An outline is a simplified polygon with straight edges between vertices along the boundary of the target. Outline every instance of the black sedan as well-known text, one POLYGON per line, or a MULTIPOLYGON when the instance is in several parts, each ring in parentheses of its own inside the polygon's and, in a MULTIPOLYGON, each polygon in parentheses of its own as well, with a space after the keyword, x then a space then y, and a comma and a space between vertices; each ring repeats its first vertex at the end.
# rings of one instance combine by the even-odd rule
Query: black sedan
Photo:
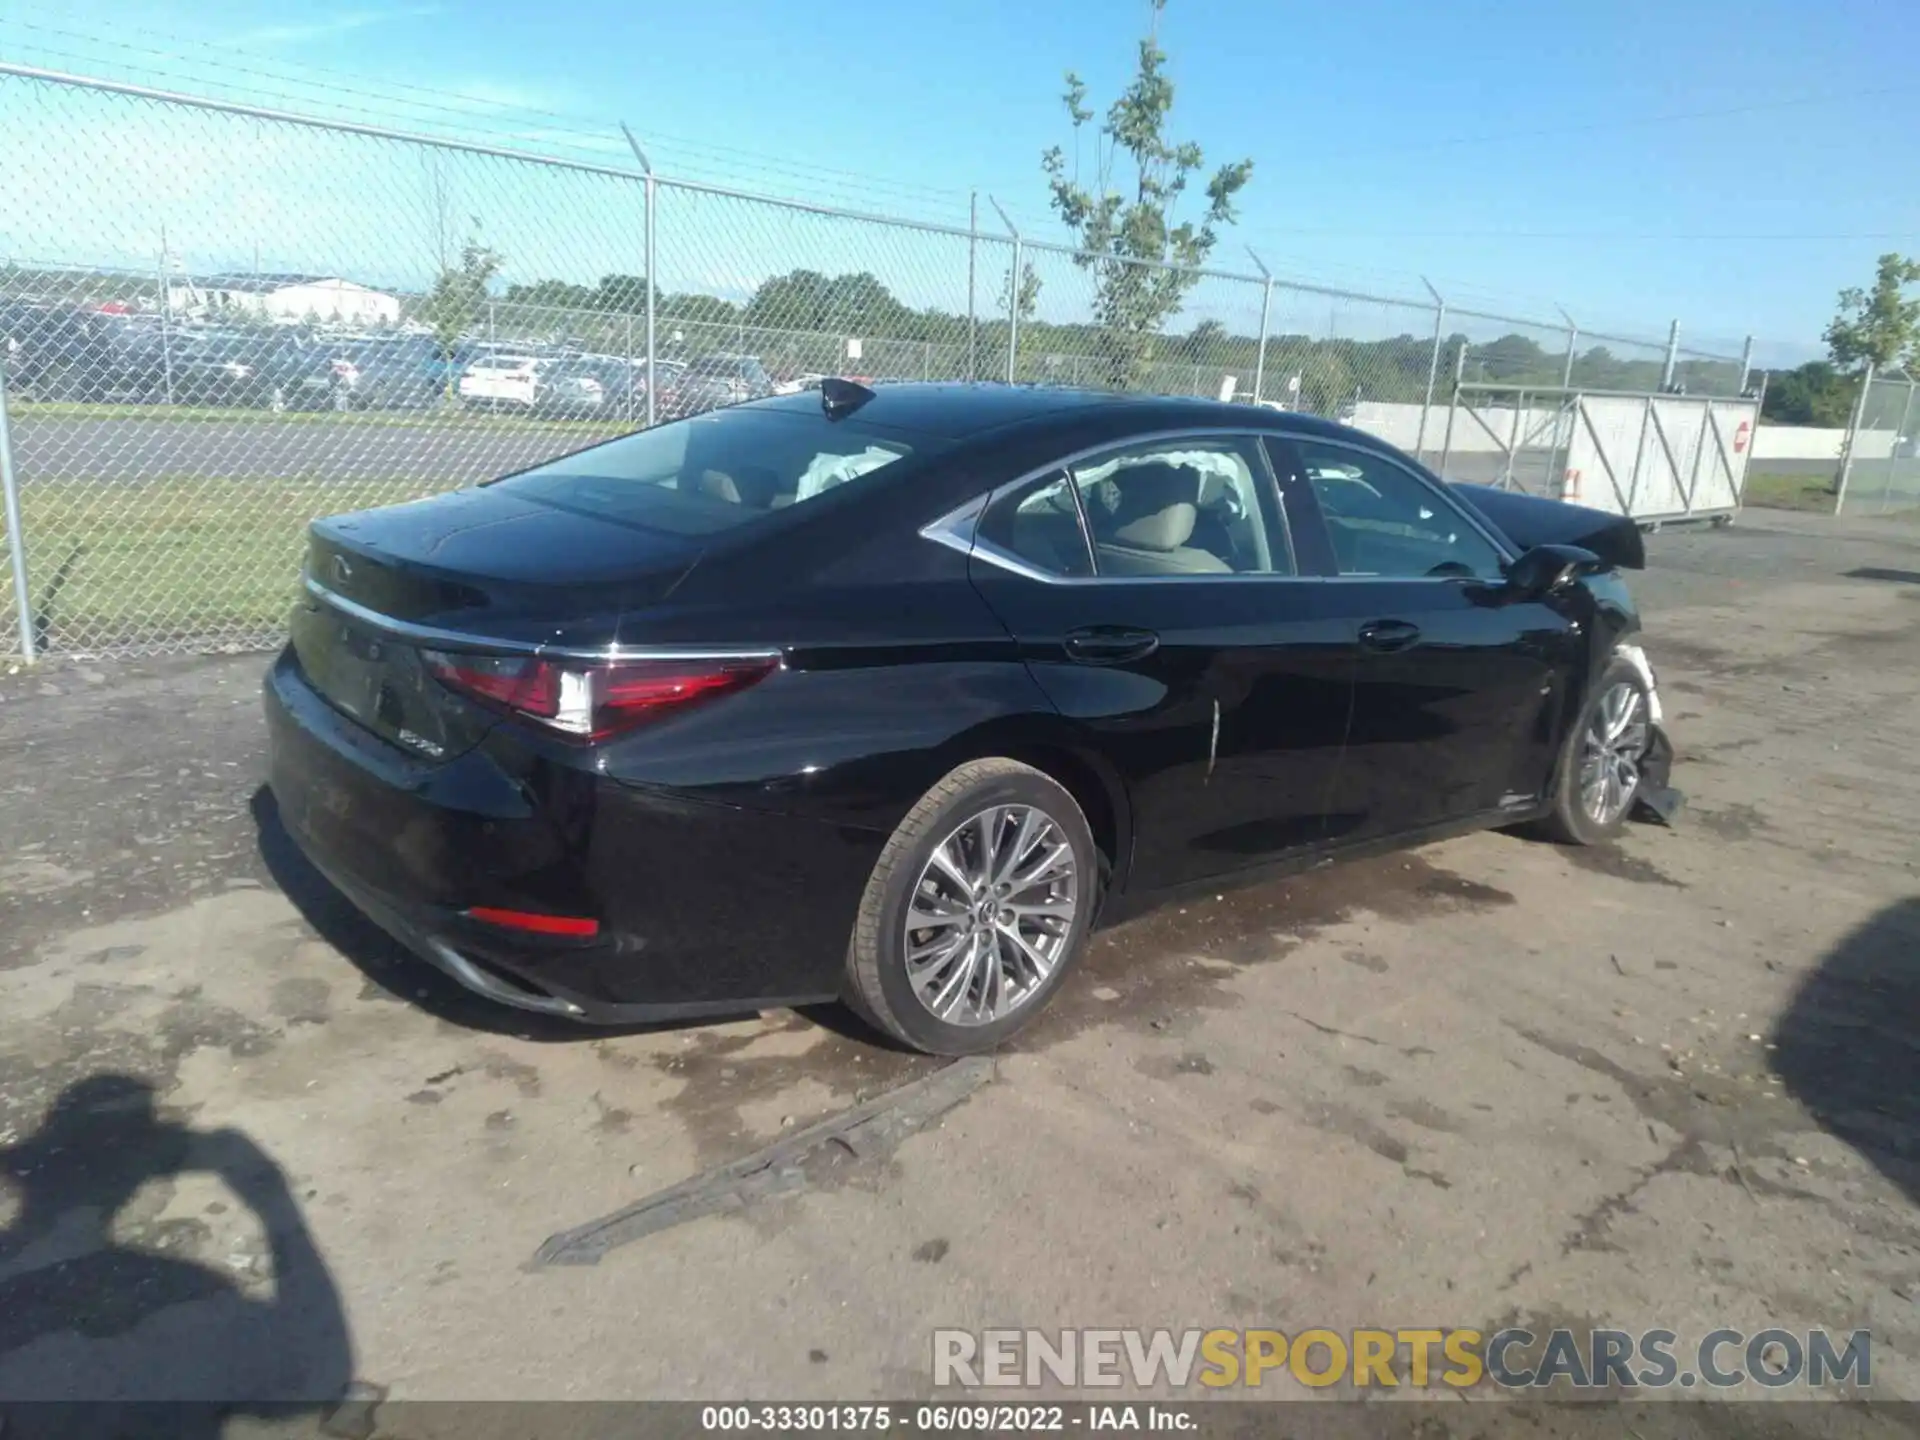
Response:
POLYGON ((266 679, 274 793, 285 825, 318 867, 383 926, 470 988, 510 1005, 602 1023, 658 1020, 843 998, 904 1043, 944 1054, 990 1049, 1028 1021, 1066 978, 1095 921, 1187 887, 1480 828, 1530 822, 1569 842, 1603 841, 1664 787, 1669 752, 1621 569, 1643 563, 1632 524, 1553 501, 1447 484, 1392 447, 1337 423, 1218 403, 993 386, 860 385, 830 379, 820 391, 762 400, 641 431, 475 489, 315 523, 291 640, 266 679))

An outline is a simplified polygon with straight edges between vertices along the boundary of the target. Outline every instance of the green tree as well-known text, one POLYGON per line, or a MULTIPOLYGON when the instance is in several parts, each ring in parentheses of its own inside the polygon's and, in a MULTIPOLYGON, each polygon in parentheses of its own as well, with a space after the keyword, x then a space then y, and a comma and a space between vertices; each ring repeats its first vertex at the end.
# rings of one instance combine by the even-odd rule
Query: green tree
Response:
POLYGON ((1905 288, 1920 283, 1920 262, 1892 252, 1879 257, 1874 285, 1868 291, 1853 286, 1839 292, 1839 311, 1823 335, 1834 365, 1853 372, 1870 362, 1878 370, 1898 364, 1913 368, 1920 365, 1920 295, 1908 299, 1905 288))
POLYGON ((1031 262, 1021 266, 1017 294, 1015 293, 1014 276, 1011 266, 1003 279, 1000 307, 1002 314, 1016 312, 1022 324, 1032 320, 1036 312, 1042 282, 1031 262))
POLYGON ((644 275, 608 274, 600 277, 592 302, 596 308, 615 312, 639 314, 644 312, 646 307, 647 279, 644 275))
MULTIPOLYGON (((1198 143, 1168 141, 1166 131, 1175 91, 1165 72, 1167 57, 1152 33, 1139 42, 1137 74, 1109 110, 1093 141, 1091 184, 1082 182, 1080 170, 1081 133, 1094 118, 1081 77, 1069 71, 1064 99, 1072 124, 1075 153, 1071 167, 1061 146, 1050 148, 1042 157, 1055 211, 1078 238, 1078 263, 1095 276, 1100 351, 1108 383, 1123 389, 1135 383, 1151 354, 1153 338, 1177 311, 1196 278, 1190 271, 1163 266, 1199 266, 1215 247, 1218 227, 1235 219, 1234 198, 1251 177, 1252 161, 1244 160, 1220 167, 1206 184, 1206 208, 1200 221, 1171 222, 1174 208, 1205 161, 1198 143), (1131 170, 1131 185, 1118 189, 1114 170, 1124 155, 1131 170)), ((1155 28, 1166 0, 1150 0, 1155 28)))
POLYGON ((480 243, 476 218, 473 233, 462 247, 456 264, 443 265, 421 306, 420 319, 431 327, 448 374, 449 394, 453 383, 452 356, 462 336, 476 323, 487 297, 488 286, 503 264, 501 255, 480 243))
POLYGON ((1230 339, 1224 325, 1216 319, 1208 318, 1199 321, 1180 344, 1181 358, 1197 364, 1203 364, 1223 354, 1230 339))
POLYGON ((553 279, 543 279, 530 283, 508 284, 504 297, 508 301, 535 306, 583 310, 594 308, 597 294, 591 287, 553 279))
POLYGON ((1762 418, 1779 424, 1843 428, 1849 421, 1858 385, 1827 361, 1815 360, 1788 371, 1777 371, 1769 373, 1762 418))

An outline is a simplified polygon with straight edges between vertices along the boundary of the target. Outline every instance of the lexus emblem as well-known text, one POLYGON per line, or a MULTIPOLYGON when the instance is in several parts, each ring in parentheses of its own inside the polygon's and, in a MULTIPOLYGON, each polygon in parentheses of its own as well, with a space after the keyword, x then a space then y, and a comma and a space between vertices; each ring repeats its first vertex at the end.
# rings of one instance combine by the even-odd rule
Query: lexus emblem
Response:
POLYGON ((331 565, 332 576, 337 582, 344 583, 351 579, 352 568, 344 557, 337 555, 332 558, 331 565))

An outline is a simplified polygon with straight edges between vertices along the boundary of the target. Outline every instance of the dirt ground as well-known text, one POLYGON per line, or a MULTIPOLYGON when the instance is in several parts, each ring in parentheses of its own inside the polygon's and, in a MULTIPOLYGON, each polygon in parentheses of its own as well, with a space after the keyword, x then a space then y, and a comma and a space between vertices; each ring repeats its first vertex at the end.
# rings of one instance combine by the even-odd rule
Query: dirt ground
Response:
POLYGON ((1576 1326, 1872 1329, 1874 1393, 1920 1400, 1920 528, 1751 512, 1733 530, 1661 533, 1638 586, 1691 806, 1675 830, 1636 826, 1619 847, 1581 852, 1493 833, 1167 908, 1103 936, 1048 1015, 998 1060, 988 1084, 886 1155, 849 1156, 792 1193, 646 1235, 589 1267, 533 1267, 542 1241, 929 1071, 828 1011, 617 1035, 550 1028, 469 1000, 360 923, 301 867, 261 803, 260 657, 55 665, 0 681, 0 1396, 332 1396, 351 1378, 400 1398, 913 1397, 929 1394, 934 1326, 1576 1326))

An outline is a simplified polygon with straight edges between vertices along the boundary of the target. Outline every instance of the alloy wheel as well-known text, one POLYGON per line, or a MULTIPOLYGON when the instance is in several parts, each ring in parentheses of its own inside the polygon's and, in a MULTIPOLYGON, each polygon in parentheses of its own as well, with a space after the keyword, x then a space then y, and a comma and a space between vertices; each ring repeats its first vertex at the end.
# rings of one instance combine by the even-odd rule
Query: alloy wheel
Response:
POLYGON ((1583 738, 1580 783, 1582 805, 1588 817, 1599 826, 1610 827, 1626 813, 1640 785, 1640 764, 1650 737, 1646 698, 1639 687, 1623 680, 1609 687, 1594 710, 1583 738))
POLYGON ((986 808, 957 825, 933 850, 914 885, 904 925, 906 975, 914 996, 936 1019, 957 1026, 978 1026, 1004 1019, 1031 1001, 1063 957, 1078 911, 1081 891, 1075 853, 1062 827, 1041 808, 1011 803, 986 808))

